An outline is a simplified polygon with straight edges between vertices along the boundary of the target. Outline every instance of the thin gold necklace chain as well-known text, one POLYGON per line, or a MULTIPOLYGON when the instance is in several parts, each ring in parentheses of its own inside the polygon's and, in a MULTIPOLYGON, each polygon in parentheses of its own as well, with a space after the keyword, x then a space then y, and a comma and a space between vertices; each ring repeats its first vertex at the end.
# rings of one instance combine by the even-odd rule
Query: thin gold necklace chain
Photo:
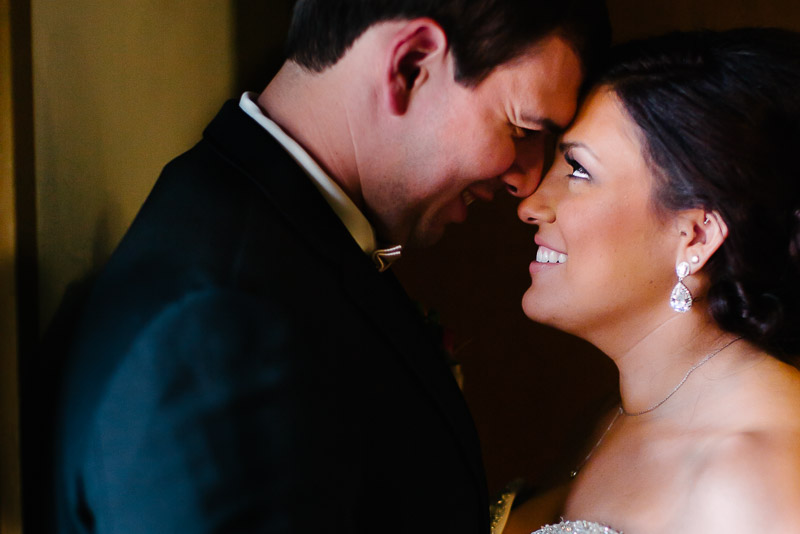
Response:
POLYGON ((569 475, 571 479, 576 477, 579 472, 585 465, 602 442, 617 420, 624 412, 623 408, 620 404, 613 418, 598 440, 583 460, 571 471, 569 475))
POLYGON ((735 338, 721 347, 713 351, 705 356, 688 370, 681 380, 670 392, 666 397, 652 406, 642 411, 632 413, 625 411, 620 403, 620 408, 624 415, 633 417, 643 415, 656 409, 662 405, 674 395, 685 383, 691 374, 697 369, 702 366, 723 350, 742 338, 742 336, 735 338))
POLYGON ((690 368, 679 383, 670 392, 666 397, 649 408, 638 412, 631 413, 624 410, 621 401, 613 418, 598 440, 580 464, 570 472, 570 478, 575 478, 580 470, 582 469, 597 449, 616 422, 620 415, 625 415, 631 417, 639 416, 651 412, 661 406, 675 394, 685 383, 692 373, 726 348, 743 338, 740 336, 708 354, 690 368))

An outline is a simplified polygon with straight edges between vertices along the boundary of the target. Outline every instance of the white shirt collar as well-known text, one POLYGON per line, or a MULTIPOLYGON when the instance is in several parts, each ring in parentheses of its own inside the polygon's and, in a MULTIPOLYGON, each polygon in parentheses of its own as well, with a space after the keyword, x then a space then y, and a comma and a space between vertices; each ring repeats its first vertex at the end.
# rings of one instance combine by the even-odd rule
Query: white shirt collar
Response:
POLYGON ((276 123, 266 116, 255 101, 257 97, 256 93, 246 91, 242 96, 239 103, 241 109, 257 122, 281 144, 297 163, 301 166, 363 251, 370 256, 377 248, 375 232, 368 220, 342 189, 314 160, 309 154, 276 123))

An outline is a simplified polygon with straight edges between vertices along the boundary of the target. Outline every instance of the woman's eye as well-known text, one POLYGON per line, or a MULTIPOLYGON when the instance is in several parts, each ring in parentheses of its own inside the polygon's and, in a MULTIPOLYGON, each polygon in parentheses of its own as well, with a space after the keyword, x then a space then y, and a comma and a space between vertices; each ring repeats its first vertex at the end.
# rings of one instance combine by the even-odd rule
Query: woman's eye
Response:
POLYGON ((568 154, 566 154, 565 157, 566 162, 572 167, 572 172, 567 176, 574 178, 587 180, 591 179, 591 175, 587 171, 580 163, 568 154))

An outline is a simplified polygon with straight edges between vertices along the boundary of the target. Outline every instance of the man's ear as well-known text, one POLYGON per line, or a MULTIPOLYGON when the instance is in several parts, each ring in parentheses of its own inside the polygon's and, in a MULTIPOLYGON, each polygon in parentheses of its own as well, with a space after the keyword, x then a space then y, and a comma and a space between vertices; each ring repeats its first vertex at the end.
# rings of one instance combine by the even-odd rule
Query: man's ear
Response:
POLYGON ((397 32, 391 42, 384 86, 387 103, 392 114, 401 115, 405 113, 415 92, 429 79, 432 70, 442 68, 447 65, 445 61, 448 50, 448 43, 445 33, 437 23, 430 19, 421 18, 410 21, 397 32))
POLYGON ((691 268, 691 273, 695 273, 702 268, 705 264, 724 242, 728 234, 728 227, 718 212, 700 209, 692 209, 681 212, 678 216, 678 228, 681 234, 680 244, 675 264, 685 261, 689 263, 691 268))

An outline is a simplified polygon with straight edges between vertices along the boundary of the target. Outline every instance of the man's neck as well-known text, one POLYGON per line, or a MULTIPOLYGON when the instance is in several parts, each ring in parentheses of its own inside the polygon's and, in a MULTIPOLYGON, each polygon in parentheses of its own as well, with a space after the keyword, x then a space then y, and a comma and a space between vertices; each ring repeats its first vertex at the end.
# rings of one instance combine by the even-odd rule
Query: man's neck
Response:
POLYGON ((363 205, 347 112, 347 99, 341 91, 337 91, 339 74, 334 66, 321 73, 311 72, 288 60, 267 87, 259 96, 257 102, 262 111, 305 149, 325 171, 345 192, 360 209, 363 205))

